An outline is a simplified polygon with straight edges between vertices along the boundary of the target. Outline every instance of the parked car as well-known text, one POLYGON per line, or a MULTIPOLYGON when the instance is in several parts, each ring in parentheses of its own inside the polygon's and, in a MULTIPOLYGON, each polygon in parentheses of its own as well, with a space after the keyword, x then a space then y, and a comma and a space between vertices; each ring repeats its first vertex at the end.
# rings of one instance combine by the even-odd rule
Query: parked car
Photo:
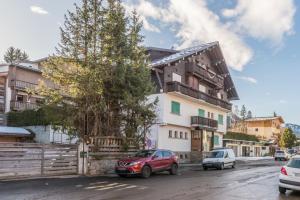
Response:
POLYGON ((115 172, 121 177, 126 177, 127 175, 131 175, 135 174, 139 175, 144 178, 147 178, 154 172, 169 171, 171 175, 176 175, 178 170, 178 164, 177 157, 172 151, 168 150, 164 150, 158 149, 160 150, 143 150, 138 152, 132 157, 127 158, 119 160, 116 165, 115 168, 115 172))
POLYGON ((209 153, 202 163, 203 169, 206 170, 209 168, 216 168, 220 170, 222 170, 226 167, 230 167, 234 168, 235 166, 236 160, 235 155, 232 149, 227 148, 223 148, 221 149, 216 149, 210 152, 209 153))
POLYGON ((286 152, 288 160, 289 159, 298 153, 297 152, 295 149, 288 149, 286 152))
POLYGON ((275 161, 280 160, 288 160, 288 157, 286 153, 284 152, 286 151, 280 150, 276 150, 274 156, 275 161))
POLYGON ((288 190, 295 190, 300 191, 300 157, 299 155, 295 155, 297 156, 292 157, 288 163, 284 166, 281 168, 281 172, 279 176, 279 192, 281 193, 285 193, 287 189, 288 190))

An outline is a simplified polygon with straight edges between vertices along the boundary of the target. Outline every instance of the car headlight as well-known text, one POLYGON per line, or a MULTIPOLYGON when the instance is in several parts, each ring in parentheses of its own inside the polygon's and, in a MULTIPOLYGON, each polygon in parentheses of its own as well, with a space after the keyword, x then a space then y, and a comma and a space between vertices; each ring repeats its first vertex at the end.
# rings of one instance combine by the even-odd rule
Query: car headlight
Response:
POLYGON ((132 162, 127 166, 134 166, 140 164, 140 161, 134 161, 136 162, 132 162))

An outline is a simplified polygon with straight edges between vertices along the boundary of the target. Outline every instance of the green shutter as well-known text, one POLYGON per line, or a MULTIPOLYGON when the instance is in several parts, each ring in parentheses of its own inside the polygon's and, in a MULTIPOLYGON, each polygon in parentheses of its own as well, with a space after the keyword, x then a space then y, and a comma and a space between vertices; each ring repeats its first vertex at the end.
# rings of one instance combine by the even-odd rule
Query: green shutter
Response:
POLYGON ((215 135, 214 136, 214 145, 219 145, 219 136, 215 135))
POLYGON ((202 109, 198 109, 198 116, 203 117, 205 117, 205 110, 202 109))
POLYGON ((180 103, 173 101, 171 103, 171 112, 175 114, 178 114, 179 116, 180 112, 180 103))
POLYGON ((219 114, 218 117, 218 124, 223 125, 223 115, 219 114))

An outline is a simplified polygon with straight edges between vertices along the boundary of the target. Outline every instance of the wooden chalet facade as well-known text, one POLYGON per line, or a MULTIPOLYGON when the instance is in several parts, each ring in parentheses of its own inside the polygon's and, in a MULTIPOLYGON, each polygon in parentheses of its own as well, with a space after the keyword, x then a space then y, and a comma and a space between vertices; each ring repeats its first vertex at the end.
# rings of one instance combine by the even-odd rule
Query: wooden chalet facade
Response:
POLYGON ((238 95, 223 56, 218 42, 204 44, 178 51, 174 50, 149 47, 147 50, 151 60, 152 74, 152 79, 155 84, 156 89, 156 93, 149 97, 159 99, 157 111, 158 117, 157 123, 152 128, 148 138, 149 148, 167 148, 177 152, 181 159, 189 160, 198 155, 215 147, 221 147, 223 135, 226 131, 226 123, 227 115, 231 110, 232 105, 229 101, 238 99, 238 95))

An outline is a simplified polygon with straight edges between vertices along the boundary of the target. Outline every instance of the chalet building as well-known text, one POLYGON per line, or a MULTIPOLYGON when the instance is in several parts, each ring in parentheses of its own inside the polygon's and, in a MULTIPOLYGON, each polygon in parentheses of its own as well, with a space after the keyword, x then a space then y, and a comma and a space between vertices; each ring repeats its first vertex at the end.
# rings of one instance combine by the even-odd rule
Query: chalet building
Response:
POLYGON ((156 93, 148 97, 151 99, 158 99, 157 113, 158 117, 157 123, 151 127, 147 144, 149 148, 161 148, 173 150, 183 159, 191 160, 201 157, 202 153, 208 151, 215 147, 223 147, 222 140, 227 128, 227 114, 231 111, 232 105, 229 101, 238 99, 238 95, 226 64, 220 47, 218 42, 214 42, 193 47, 178 51, 177 50, 156 48, 150 47, 147 50, 151 60, 152 78, 156 87, 156 93))
MULTIPOLYGON (((27 90, 35 88, 38 84, 40 80, 44 80, 42 76, 41 67, 40 63, 45 59, 41 59, 36 61, 27 61, 23 63, 9 65, 7 64, 1 64, 0 67, 0 125, 5 125, 5 113, 12 111, 19 111, 27 109, 34 109, 38 106, 41 101, 42 97, 35 95, 30 94, 27 90)), ((44 82, 50 87, 54 87, 54 85, 48 81, 44 82)))
POLYGON ((254 135, 263 140, 273 140, 279 137, 277 136, 282 133, 281 128, 284 123, 284 121, 282 117, 280 116, 276 116, 278 117, 258 117, 247 119, 245 121, 247 129, 247 134, 254 135))

